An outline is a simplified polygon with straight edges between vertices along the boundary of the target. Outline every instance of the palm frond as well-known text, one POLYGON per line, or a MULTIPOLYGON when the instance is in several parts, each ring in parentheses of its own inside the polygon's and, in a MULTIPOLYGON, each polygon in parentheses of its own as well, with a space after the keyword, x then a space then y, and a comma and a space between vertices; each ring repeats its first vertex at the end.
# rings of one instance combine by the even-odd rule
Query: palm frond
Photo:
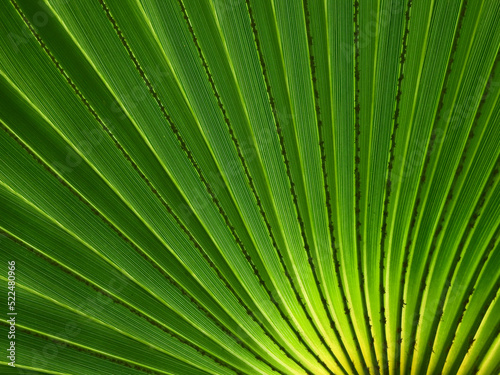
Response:
POLYGON ((5 298, 15 289, 15 305, 3 306, 4 347, 10 348, 7 331, 15 330, 15 358, 0 359, 1 374, 97 374, 499 374, 500 198, 499 172, 500 164, 500 2, 492 0, 421 1, 245 0, 12 0, 1 2, 0 43, 0 258, 6 269, 0 275, 0 289, 5 298), (15 260, 15 285, 6 266, 15 260))

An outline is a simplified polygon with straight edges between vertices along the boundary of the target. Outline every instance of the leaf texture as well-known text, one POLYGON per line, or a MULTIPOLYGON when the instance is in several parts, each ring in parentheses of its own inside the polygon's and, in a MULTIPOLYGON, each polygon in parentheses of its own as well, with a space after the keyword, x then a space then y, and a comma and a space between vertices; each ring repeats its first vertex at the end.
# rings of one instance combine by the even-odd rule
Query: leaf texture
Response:
MULTIPOLYGON (((0 274, 0 290, 5 297, 10 292, 7 261, 16 262, 16 369, 6 358, 0 359, 1 374, 324 374, 499 374, 500 164, 500 2, 492 0, 373 0, 166 0, 12 0, 1 2, 0 41, 0 259, 6 271, 0 274)), ((0 322, 6 333, 10 326, 6 304, 0 322)))

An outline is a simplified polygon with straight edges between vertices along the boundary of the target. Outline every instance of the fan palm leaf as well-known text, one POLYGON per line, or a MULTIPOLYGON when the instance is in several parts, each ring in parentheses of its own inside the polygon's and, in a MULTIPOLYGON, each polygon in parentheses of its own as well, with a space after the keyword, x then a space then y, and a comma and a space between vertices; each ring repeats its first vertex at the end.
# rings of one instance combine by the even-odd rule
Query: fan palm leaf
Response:
POLYGON ((16 354, 0 360, 1 373, 96 374, 498 374, 500 370, 499 328, 500 140, 500 2, 493 0, 419 1, 247 0, 12 0, 1 2, 0 43, 0 255, 6 271, 0 275, 1 292, 16 304, 5 304, 0 321, 5 331, 4 346, 16 354))

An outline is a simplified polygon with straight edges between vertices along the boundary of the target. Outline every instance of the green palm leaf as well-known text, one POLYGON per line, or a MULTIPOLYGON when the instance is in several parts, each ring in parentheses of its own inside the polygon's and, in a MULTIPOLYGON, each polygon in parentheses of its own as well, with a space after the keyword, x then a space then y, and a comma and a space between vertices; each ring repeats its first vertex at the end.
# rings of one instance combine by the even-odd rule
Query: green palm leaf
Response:
POLYGON ((1 2, 0 43, 0 257, 5 270, 0 273, 0 289, 7 303, 15 293, 15 305, 5 303, 0 319, 7 354, 15 341, 15 356, 0 359, 1 374, 403 374, 500 374, 500 305, 498 301, 500 274, 500 63, 500 2, 492 0, 421 1, 245 0, 13 0, 1 2))

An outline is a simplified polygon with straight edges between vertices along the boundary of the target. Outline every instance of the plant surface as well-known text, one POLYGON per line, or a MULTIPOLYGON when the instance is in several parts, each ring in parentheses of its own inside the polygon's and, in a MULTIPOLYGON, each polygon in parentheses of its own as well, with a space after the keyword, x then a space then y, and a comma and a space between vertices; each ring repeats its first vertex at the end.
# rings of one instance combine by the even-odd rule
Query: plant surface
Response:
POLYGON ((499 0, 7 0, 0 2, 0 275, 2 352, 15 342, 15 359, 1 355, 1 374, 173 374, 178 375, 287 374, 494 374, 500 374, 500 182, 500 26, 499 0), (6 338, 14 326, 15 340, 6 338))

